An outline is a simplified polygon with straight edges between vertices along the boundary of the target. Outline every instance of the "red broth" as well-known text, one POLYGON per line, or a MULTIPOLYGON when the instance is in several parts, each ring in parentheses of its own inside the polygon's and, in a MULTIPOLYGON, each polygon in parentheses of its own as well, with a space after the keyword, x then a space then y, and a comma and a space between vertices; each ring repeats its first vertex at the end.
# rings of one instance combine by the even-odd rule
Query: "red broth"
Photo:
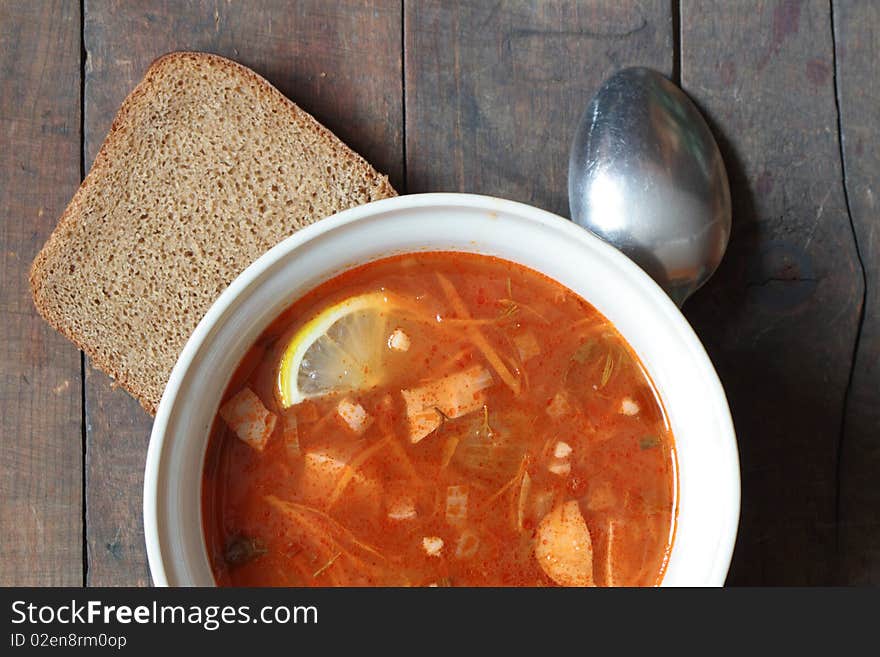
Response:
POLYGON ((525 267, 493 257, 439 252, 395 256, 348 271, 319 286, 284 312, 259 338, 234 373, 212 428, 203 476, 203 513, 206 542, 217 585, 242 586, 450 586, 655 585, 661 581, 674 533, 677 489, 674 442, 658 396, 638 358, 613 326, 586 301, 556 282, 525 267), (366 389, 332 391, 286 406, 279 389, 279 366, 291 337, 323 311, 344 300, 375 293, 394 302, 378 311, 380 329, 333 328, 334 339, 373 353, 366 389))

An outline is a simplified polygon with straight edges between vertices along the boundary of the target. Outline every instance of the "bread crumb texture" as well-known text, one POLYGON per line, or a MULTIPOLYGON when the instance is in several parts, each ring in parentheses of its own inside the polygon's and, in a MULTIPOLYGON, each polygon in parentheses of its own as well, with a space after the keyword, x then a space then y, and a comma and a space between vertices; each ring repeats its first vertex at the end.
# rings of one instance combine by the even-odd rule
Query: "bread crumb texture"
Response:
POLYGON ((157 60, 124 102, 89 173, 32 266, 30 279, 36 307, 43 317, 85 351, 94 362, 154 413, 176 359, 199 320, 227 285, 257 257, 301 227, 345 209, 396 194, 387 180, 310 116, 250 69, 218 56, 199 53, 172 53, 157 60))

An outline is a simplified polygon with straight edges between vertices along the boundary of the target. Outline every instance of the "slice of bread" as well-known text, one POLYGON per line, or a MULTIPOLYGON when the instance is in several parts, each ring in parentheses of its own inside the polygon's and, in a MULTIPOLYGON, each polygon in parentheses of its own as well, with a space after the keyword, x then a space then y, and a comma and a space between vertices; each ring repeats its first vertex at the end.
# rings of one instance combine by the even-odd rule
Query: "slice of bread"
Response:
POLYGON ((172 367, 196 324, 226 286, 262 253, 303 226, 347 208, 396 194, 387 180, 313 118, 251 70, 220 56, 179 51, 156 60, 122 105, 90 171, 31 267, 30 282, 38 313, 85 352, 92 361, 136 397, 147 411, 154 414, 172 367))

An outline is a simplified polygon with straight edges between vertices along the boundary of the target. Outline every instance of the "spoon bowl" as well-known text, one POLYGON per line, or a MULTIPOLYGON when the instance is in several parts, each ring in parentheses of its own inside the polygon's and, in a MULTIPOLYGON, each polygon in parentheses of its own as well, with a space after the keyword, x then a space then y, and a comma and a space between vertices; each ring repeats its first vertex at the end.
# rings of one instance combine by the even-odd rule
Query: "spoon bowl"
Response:
POLYGON ((728 243, 731 224, 731 207, 728 179, 718 146, 700 112, 679 88, 660 74, 646 68, 628 68, 615 73, 603 83, 584 113, 574 138, 569 163, 569 200, 572 220, 618 248, 652 276, 679 306, 711 276, 720 263, 728 243))

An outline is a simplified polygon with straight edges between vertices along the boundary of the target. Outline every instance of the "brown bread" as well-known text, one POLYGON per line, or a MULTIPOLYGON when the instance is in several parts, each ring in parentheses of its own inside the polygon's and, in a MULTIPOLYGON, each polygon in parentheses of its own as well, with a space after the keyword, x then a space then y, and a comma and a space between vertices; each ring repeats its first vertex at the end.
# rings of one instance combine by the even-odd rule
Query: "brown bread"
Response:
POLYGON ((194 327, 225 287, 258 256, 303 226, 347 208, 396 195, 388 181, 314 119, 250 69, 222 57, 200 53, 177 52, 157 59, 122 105, 90 171, 31 267, 30 279, 36 308, 48 322, 84 350, 94 363, 117 381, 154 414, 172 367, 194 327))

